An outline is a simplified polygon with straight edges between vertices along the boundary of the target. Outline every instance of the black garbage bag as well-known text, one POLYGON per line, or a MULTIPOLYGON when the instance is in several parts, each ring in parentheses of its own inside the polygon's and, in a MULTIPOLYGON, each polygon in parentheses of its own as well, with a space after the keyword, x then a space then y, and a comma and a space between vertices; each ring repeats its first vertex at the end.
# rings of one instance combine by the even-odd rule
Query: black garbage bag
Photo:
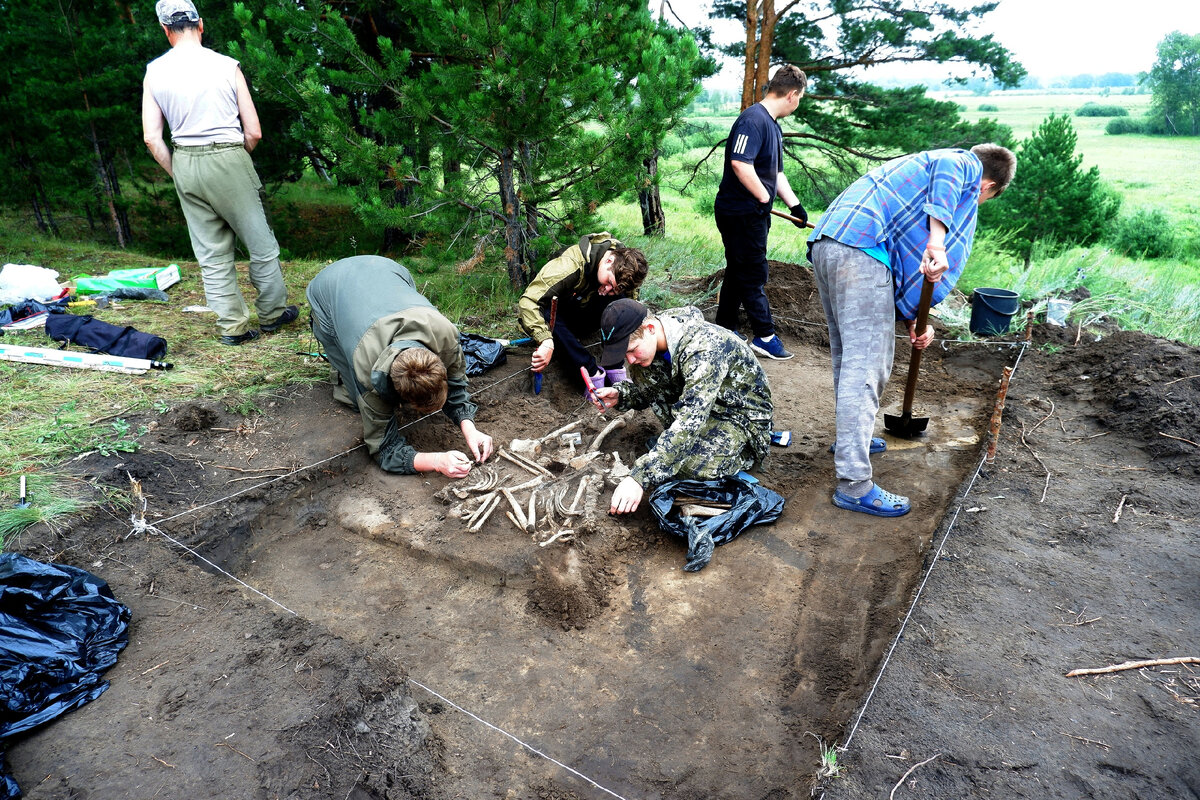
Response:
POLYGON ((7 325, 11 323, 43 312, 58 313, 66 312, 67 308, 68 298, 64 297, 57 300, 45 302, 29 299, 5 308, 0 309, 0 326, 7 325))
POLYGON ((506 363, 507 357, 503 343, 493 339, 476 334, 459 332, 459 344, 462 349, 466 363, 466 375, 471 376, 480 375, 486 371, 506 363))
MULTIPOLYGON (((0 553, 0 749, 14 736, 53 719, 96 698, 109 687, 100 675, 115 664, 118 655, 128 642, 129 610, 115 599, 106 582, 84 570, 64 565, 43 563, 15 553, 0 553)), ((21 796, 18 789, 0 760, 0 800, 21 796)))
POLYGON ((162 302, 169 302, 169 297, 166 292, 155 288, 139 287, 119 287, 105 291, 105 294, 112 299, 151 300, 162 302))
POLYGON ((715 545, 727 543, 751 526, 773 522, 780 516, 785 502, 782 496, 764 486, 746 472, 714 481, 682 480, 671 481, 654 488, 649 499, 650 510, 661 528, 688 541, 687 563, 684 570, 694 572, 704 568, 711 559, 715 545), (676 498, 681 496, 705 502, 732 506, 720 515, 709 517, 682 516, 674 504, 676 498))
POLYGON ((120 327, 94 318, 90 315, 65 314, 48 316, 45 333, 52 339, 66 344, 71 343, 87 348, 92 352, 124 357, 145 359, 158 361, 166 357, 167 343, 162 337, 138 331, 131 326, 120 327))

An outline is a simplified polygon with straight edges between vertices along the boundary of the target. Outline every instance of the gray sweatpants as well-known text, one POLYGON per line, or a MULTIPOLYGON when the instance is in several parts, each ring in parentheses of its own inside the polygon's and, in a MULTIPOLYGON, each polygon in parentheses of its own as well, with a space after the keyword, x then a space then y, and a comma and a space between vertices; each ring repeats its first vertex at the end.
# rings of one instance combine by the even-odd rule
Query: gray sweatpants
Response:
POLYGON ((286 291, 279 261, 279 246, 267 221, 260 195, 261 184, 249 155, 243 146, 235 144, 208 145, 175 147, 172 158, 173 176, 196 259, 200 266, 207 304, 216 312, 218 331, 224 335, 239 335, 249 330, 249 310, 238 288, 234 248, 235 234, 248 249, 250 260, 250 280, 258 294, 255 303, 260 323, 274 322, 286 309, 286 291))
POLYGON ((811 254, 816 282, 827 319, 830 340, 836 403, 836 442, 835 467, 839 491, 853 497, 860 497, 870 491, 872 480, 869 446, 881 397, 891 372, 895 345, 895 305, 891 272, 887 267, 861 250, 824 237, 812 245, 811 254))

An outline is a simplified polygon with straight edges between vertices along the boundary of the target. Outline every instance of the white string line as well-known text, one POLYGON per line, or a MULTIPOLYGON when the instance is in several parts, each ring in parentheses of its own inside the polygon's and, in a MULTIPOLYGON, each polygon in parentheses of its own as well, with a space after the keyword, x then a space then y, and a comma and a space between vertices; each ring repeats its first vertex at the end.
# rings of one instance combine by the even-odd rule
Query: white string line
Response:
MULTIPOLYGON (((1014 347, 1020 347, 1028 344, 1024 342, 1009 342, 986 340, 939 339, 935 338, 930 343, 940 343, 943 349, 947 349, 947 345, 955 344, 968 345, 990 345, 1014 347)), ((827 329, 827 324, 808 321, 773 313, 773 318, 780 319, 806 326, 827 329)), ((702 307, 697 306, 703 313, 718 307, 715 303, 702 307)), ((907 339, 907 334, 895 334, 894 339, 907 339)))
MULTIPOLYGON (((928 569, 919 585, 906 614, 881 664, 871 688, 863 702, 860 712, 845 741, 839 748, 843 751, 847 750, 863 718, 894 652, 899 643, 912 616, 923 591, 944 551, 945 545, 952 531, 964 504, 982 470, 986 456, 986 451, 981 458, 966 488, 960 496, 958 504, 944 533, 928 569)), ((1019 352, 1012 369, 1014 375, 1026 350, 1027 346, 1019 352)))
MULTIPOLYGON (((622 796, 615 793, 579 771, 526 743, 507 731, 483 719, 447 698, 409 675, 407 680, 462 713, 505 736, 530 752, 554 764, 618 800, 627 800, 622 796)), ((144 523, 137 525, 135 519, 135 530, 152 531, 248 590, 294 616, 304 618, 298 613, 209 560, 192 548, 153 526, 144 523)), ((215 504, 224 502, 247 492, 315 467, 346 455, 364 446, 360 444, 343 452, 257 485, 212 502, 185 511, 162 520, 160 524, 174 520, 215 504)), ((527 367, 481 388, 475 394, 481 394, 517 376, 530 371, 527 367)), ((435 411, 408 423, 399 429, 403 430, 439 412, 435 411)))
POLYGON ((532 753, 553 763, 585 781, 596 788, 619 800, 627 799, 608 789, 587 776, 528 744, 501 728, 485 720, 468 710, 456 704, 432 689, 409 676, 408 681, 441 700, 462 713, 505 736, 532 753))

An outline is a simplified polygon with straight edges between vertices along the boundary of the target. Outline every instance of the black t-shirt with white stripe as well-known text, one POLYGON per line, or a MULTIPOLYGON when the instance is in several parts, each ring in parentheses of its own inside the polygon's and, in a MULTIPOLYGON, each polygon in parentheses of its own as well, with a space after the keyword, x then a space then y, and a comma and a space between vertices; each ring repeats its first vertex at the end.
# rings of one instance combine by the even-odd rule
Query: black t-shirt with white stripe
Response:
POLYGON ((714 204, 716 211, 728 214, 743 214, 756 212, 761 204, 742 184, 732 169, 731 159, 753 164, 756 173, 772 199, 775 195, 777 175, 782 170, 782 132, 779 125, 761 103, 757 103, 744 110, 732 126, 725 150, 723 175, 714 204))

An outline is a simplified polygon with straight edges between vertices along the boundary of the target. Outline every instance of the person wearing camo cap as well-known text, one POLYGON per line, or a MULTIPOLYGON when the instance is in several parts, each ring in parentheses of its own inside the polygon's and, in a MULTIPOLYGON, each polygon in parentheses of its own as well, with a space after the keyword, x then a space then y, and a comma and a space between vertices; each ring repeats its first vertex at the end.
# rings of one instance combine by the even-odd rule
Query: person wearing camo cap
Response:
POLYGON ((148 64, 144 81, 142 111, 144 141, 155 160, 174 180, 196 259, 200 266, 207 304, 216 314, 221 343, 237 346, 277 329, 299 318, 298 307, 289 304, 280 265, 278 243, 267 221, 261 197, 261 184, 249 155, 262 138, 261 127, 246 79, 237 61, 202 46, 203 22, 191 0, 158 0, 155 13, 172 49, 148 64), (255 289, 259 327, 251 326, 249 309, 238 288, 234 246, 236 236, 250 253, 249 278, 255 289), (170 128, 173 150, 164 142, 164 122, 170 128))
POLYGON ((620 299, 609 305, 602 316, 603 363, 627 362, 630 380, 596 391, 598 406, 622 410, 651 408, 665 428, 646 453, 635 461, 630 474, 614 490, 609 513, 631 513, 637 509, 645 491, 673 479, 715 480, 760 467, 767 457, 771 440, 773 409, 770 387, 764 370, 747 343, 729 329, 706 322, 698 308, 688 306, 652 314, 646 306, 632 299, 620 299))

